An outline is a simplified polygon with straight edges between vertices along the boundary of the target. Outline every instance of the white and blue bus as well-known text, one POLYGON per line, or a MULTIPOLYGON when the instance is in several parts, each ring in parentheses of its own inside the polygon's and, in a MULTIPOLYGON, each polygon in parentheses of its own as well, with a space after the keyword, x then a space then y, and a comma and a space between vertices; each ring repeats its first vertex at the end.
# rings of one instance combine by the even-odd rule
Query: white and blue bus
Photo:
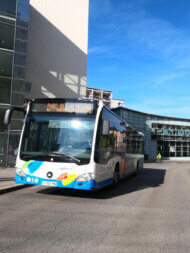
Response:
MULTIPOLYGON (((144 159, 143 151, 144 143, 144 138, 143 134, 138 132, 120 118, 109 109, 100 101, 95 101, 75 99, 36 99, 29 102, 25 114, 25 119, 20 141, 16 163, 16 170, 15 179, 16 183, 58 187, 86 190, 97 190, 112 183, 117 184, 121 178, 125 177, 133 173, 138 174, 143 167, 144 159)), ((8 124, 13 110, 19 108, 12 108, 5 113, 5 123, 8 124)))

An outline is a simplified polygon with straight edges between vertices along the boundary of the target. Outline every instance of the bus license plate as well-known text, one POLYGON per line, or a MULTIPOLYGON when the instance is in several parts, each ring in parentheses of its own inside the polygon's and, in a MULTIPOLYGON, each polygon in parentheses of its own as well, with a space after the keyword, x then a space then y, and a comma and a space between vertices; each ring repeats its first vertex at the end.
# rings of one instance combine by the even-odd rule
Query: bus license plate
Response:
POLYGON ((42 185, 46 186, 50 186, 55 187, 57 186, 57 182, 56 182, 42 181, 42 185))

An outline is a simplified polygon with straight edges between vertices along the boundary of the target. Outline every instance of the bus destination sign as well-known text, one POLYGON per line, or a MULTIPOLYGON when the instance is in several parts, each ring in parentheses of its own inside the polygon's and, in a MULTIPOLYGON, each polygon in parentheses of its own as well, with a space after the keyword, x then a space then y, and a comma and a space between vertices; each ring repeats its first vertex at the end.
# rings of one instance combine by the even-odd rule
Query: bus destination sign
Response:
POLYGON ((94 112, 94 103, 84 102, 50 102, 46 103, 33 103, 32 111, 39 112, 54 112, 67 113, 71 113, 88 114, 93 114, 94 112))

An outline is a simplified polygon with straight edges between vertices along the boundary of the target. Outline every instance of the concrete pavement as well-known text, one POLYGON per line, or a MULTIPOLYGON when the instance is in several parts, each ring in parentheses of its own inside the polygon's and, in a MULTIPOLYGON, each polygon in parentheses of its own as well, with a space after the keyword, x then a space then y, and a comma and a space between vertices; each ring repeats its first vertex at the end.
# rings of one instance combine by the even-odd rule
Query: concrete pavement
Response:
POLYGON ((39 252, 56 253, 62 252, 71 253, 75 252, 108 253, 186 253, 190 253, 190 200, 189 196, 190 190, 190 166, 189 162, 173 162, 167 163, 164 162, 159 164, 153 163, 149 163, 145 164, 144 169, 137 177, 133 176, 121 181, 117 187, 108 187, 98 192, 86 192, 38 186, 24 188, 18 191, 13 191, 8 194, 4 194, 0 196, 0 252, 3 253, 35 253, 39 252))
POLYGON ((6 168, 0 167, 0 194, 1 194, 16 190, 21 188, 24 187, 24 186, 20 184, 16 184, 14 180, 15 173, 15 169, 14 167, 8 168, 6 168))
MULTIPOLYGON (((14 167, 4 168, 6 167, 0 167, 0 194, 2 194, 19 189, 22 188, 30 186, 28 185, 16 184, 14 180, 15 174, 15 172, 16 168, 14 167)), ((170 163, 173 161, 162 161, 162 162, 166 163, 170 163)), ((150 162, 145 162, 148 163, 152 163, 150 162)))

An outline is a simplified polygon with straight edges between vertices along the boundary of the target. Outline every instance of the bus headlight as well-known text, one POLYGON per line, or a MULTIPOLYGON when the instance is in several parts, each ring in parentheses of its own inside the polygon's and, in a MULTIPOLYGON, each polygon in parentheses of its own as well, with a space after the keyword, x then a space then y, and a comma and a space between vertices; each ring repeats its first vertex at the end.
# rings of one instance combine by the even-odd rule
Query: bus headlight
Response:
POLYGON ((25 172, 21 169, 20 168, 16 168, 16 174, 20 176, 26 177, 26 176, 25 172))
POLYGON ((76 180, 78 182, 86 182, 92 180, 90 179, 95 179, 95 178, 94 174, 90 173, 84 173, 86 174, 79 175, 76 180))

